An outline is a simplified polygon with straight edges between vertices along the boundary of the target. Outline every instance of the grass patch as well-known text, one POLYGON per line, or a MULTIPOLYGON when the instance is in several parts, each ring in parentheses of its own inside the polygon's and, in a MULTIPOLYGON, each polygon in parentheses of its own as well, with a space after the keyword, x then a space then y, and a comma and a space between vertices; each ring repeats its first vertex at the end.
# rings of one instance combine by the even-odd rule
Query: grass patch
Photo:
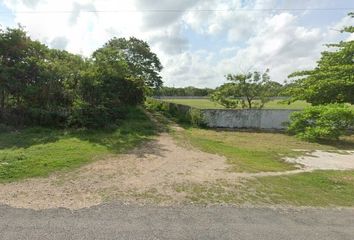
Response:
MULTIPOLYGON (((164 101, 191 106, 196 108, 203 109, 223 109, 225 108, 221 105, 208 99, 176 99, 170 98, 172 99, 163 99, 164 101)), ((266 103, 264 107, 264 109, 302 109, 308 106, 310 106, 310 104, 304 101, 297 101, 290 104, 287 103, 282 100, 273 100, 271 101, 266 103)))
POLYGON ((32 177, 46 176, 55 171, 67 171, 83 165, 105 154, 120 153, 130 149, 155 134, 156 130, 154 125, 141 109, 131 109, 127 115, 125 120, 120 122, 119 126, 113 129, 95 130, 63 130, 40 128, 30 128, 14 131, 9 130, 0 134, 0 182, 7 182, 32 177))
POLYGON ((185 183, 176 185, 175 190, 180 193, 184 193, 188 202, 203 204, 234 204, 238 205, 247 204, 262 206, 276 205, 289 206, 329 207, 354 207, 354 171, 316 171, 311 173, 305 173, 272 177, 261 177, 254 180, 244 180, 244 182, 237 184, 224 181, 219 181, 200 184, 185 183))
POLYGON ((354 149, 354 136, 348 136, 336 142, 312 143, 302 141, 292 136, 280 133, 248 132, 220 131, 193 128, 189 128, 184 131, 175 133, 176 137, 182 141, 188 141, 194 146, 204 151, 225 156, 230 166, 230 171, 241 172, 285 171, 295 169, 294 165, 281 161, 285 157, 294 157, 316 150, 320 150, 335 151, 345 149, 354 149))
MULTIPOLYGON (((248 188, 254 189, 258 196, 267 196, 269 202, 273 204, 279 204, 301 206, 339 206, 354 207, 354 171, 317 171, 310 173, 303 173, 294 175, 271 177, 264 177, 247 183, 248 188)), ((261 197, 256 198, 256 202, 263 202, 261 197)))

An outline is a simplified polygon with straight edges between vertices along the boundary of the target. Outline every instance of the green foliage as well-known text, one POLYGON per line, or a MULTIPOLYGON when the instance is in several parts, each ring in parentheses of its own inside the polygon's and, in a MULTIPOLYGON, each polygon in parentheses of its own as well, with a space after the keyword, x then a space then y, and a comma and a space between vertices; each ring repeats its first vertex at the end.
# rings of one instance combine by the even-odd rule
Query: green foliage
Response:
MULTIPOLYGON (((342 41, 336 44, 327 44, 328 47, 333 48, 329 51, 323 51, 320 59, 317 63, 317 67, 312 70, 295 72, 288 77, 296 79, 287 91, 293 98, 293 100, 304 100, 315 105, 331 103, 354 103, 354 40, 349 41, 342 41)), ((348 26, 342 30, 342 32, 353 33, 354 26, 348 26)), ((353 13, 349 16, 354 17, 353 13)))
POLYGON ((30 39, 22 27, 12 29, 0 30, 0 122, 13 125, 25 125, 85 127, 104 127, 115 124, 116 120, 124 117, 124 107, 137 105, 143 103, 146 90, 151 87, 157 87, 161 85, 161 79, 159 72, 162 67, 156 55, 150 51, 149 46, 144 42, 135 38, 125 39, 112 39, 101 48, 94 52, 92 57, 87 59, 62 50, 50 49, 45 45, 30 39))
POLYGON ((325 140, 333 140, 337 139, 342 135, 344 135, 348 128, 354 126, 354 110, 350 109, 347 105, 339 104, 330 104, 328 105, 322 105, 309 107, 300 112, 294 112, 290 118, 291 122, 288 128, 288 131, 302 139, 305 139, 310 141, 325 140))
POLYGON ((158 88, 162 86, 162 82, 161 77, 159 73, 163 68, 156 54, 152 52, 148 44, 145 42, 134 37, 128 39, 122 38, 114 38, 112 39, 104 45, 103 49, 109 49, 116 53, 112 59, 115 61, 118 59, 123 59, 127 64, 129 75, 135 78, 144 81, 146 86, 153 88, 158 88))
POLYGON ((201 110, 199 109, 194 108, 190 108, 189 112, 188 112, 190 123, 194 126, 205 126, 205 123, 203 115, 201 110))
POLYGON ((270 97, 278 95, 280 91, 282 86, 275 82, 270 81, 269 70, 267 70, 262 74, 256 71, 252 73, 242 74, 238 74, 234 75, 230 74, 226 76, 227 80, 232 82, 219 86, 211 96, 211 100, 217 102, 227 108, 239 108, 240 106, 243 108, 263 108, 265 103, 269 101, 270 97))
POLYGON ((155 111, 158 111, 162 113, 166 116, 174 119, 181 123, 186 123, 190 124, 194 126, 205 126, 205 123, 204 123, 202 111, 198 109, 183 105, 172 103, 167 102, 151 98, 147 98, 145 102, 145 105, 147 109, 155 111))

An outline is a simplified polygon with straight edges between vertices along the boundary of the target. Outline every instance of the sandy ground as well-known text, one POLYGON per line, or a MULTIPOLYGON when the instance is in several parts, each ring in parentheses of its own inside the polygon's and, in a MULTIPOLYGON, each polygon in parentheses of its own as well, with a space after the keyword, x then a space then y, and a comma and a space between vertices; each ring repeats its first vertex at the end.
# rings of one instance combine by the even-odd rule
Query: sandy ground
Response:
POLYGON ((326 152, 317 150, 308 155, 296 158, 286 158, 285 160, 292 163, 296 163, 302 165, 304 169, 317 170, 341 170, 354 169, 354 151, 331 152, 326 152))
POLYGON ((227 171, 228 167, 224 157, 203 152, 194 148, 181 146, 167 133, 163 133, 155 139, 137 148, 128 154, 110 156, 69 173, 54 174, 47 178, 38 178, 0 185, 0 204, 6 204, 14 207, 40 209, 63 207, 71 209, 77 209, 97 205, 105 201, 114 200, 130 202, 139 202, 147 200, 153 200, 167 205, 182 202, 185 198, 184 194, 175 191, 175 185, 181 183, 201 183, 214 181, 220 179, 226 180, 238 184, 242 184, 242 179, 251 177, 274 176, 299 173, 319 169, 354 169, 354 153, 343 155, 336 153, 328 153, 317 151, 310 155, 296 159, 286 159, 290 161, 300 164, 304 167, 295 171, 250 173, 234 173, 227 171))

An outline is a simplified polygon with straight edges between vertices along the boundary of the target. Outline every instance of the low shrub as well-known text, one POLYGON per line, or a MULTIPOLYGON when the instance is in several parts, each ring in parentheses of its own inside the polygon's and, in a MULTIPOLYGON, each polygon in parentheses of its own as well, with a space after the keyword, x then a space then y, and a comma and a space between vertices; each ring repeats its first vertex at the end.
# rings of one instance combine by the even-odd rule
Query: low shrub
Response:
POLYGON ((288 132, 295 135, 300 138, 311 141, 324 140, 335 140, 346 133, 350 127, 354 126, 354 110, 350 109, 347 105, 341 104, 331 104, 327 105, 323 105, 307 107, 303 111, 299 112, 294 112, 290 117, 290 123, 288 128, 288 132))
POLYGON ((194 126, 204 126, 203 116, 201 110, 187 106, 167 102, 151 98, 148 98, 145 103, 146 108, 150 110, 157 111, 158 111, 164 114, 165 116, 174 118, 177 122, 184 123, 192 124, 194 126))

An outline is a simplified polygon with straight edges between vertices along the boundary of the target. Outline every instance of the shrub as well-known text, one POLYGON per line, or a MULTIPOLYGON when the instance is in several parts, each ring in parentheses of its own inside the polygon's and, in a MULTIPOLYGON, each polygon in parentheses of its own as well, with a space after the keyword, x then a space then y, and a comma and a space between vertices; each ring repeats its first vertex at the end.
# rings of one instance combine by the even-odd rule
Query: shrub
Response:
POLYGON ((204 124, 202 112, 198 109, 178 104, 166 102, 165 101, 157 100, 152 98, 148 98, 145 103, 146 108, 150 110, 158 111, 164 114, 165 116, 174 118, 177 121, 181 123, 186 123, 191 124, 194 126, 202 126, 206 125, 204 124))
POLYGON ((194 126, 205 126, 205 124, 202 112, 199 109, 191 108, 188 113, 189 117, 189 119, 190 123, 194 126))
POLYGON ((347 105, 341 104, 331 104, 327 105, 312 106, 307 108, 300 112, 294 112, 290 117, 291 122, 288 128, 289 133, 294 134, 299 138, 311 141, 324 140, 333 140, 337 139, 342 135, 344 135, 349 128, 354 125, 354 111, 350 109, 347 105))

